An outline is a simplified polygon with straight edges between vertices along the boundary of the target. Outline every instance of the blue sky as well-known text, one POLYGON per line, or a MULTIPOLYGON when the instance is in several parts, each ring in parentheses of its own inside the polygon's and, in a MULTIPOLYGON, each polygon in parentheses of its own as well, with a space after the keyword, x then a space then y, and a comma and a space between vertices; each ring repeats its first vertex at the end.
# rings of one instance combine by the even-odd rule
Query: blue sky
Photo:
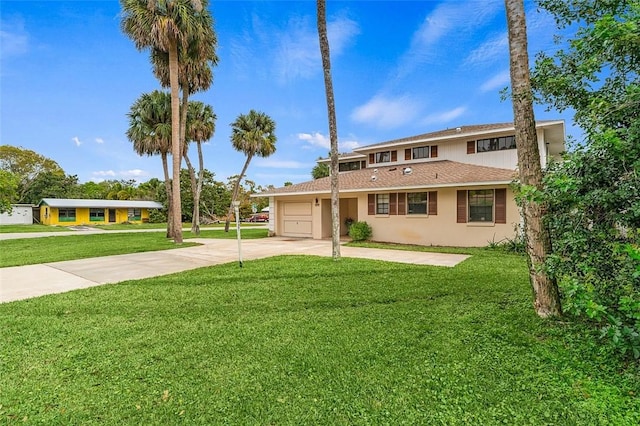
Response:
MULTIPOLYGON (((340 152, 348 152, 355 147, 462 125, 513 121, 511 104, 500 100, 499 91, 509 83, 508 49, 504 0, 382 1, 327 1, 327 13, 340 152)), ((31 149, 58 162, 66 173, 78 175, 79 180, 134 179, 141 183, 153 177, 162 178, 161 159, 137 156, 126 137, 128 109, 141 94, 161 88, 151 71, 147 52, 139 52, 120 29, 120 5, 118 1, 1 1, 0 143, 31 149)), ((214 137, 204 147, 205 166, 222 181, 240 172, 245 157, 230 147, 230 123, 253 108, 266 113, 276 121, 277 152, 269 158, 253 160, 246 176, 261 185, 306 182, 318 156, 328 156, 329 146, 327 112, 317 34, 315 1, 212 1, 210 6, 218 39, 219 64, 214 70, 213 88, 192 97, 213 106, 218 118, 214 137)), ((553 50, 554 23, 551 17, 537 12, 533 2, 527 1, 530 53, 553 50)), ((536 107, 536 119, 565 119, 569 136, 576 132, 569 112, 547 111, 541 106, 536 107)))

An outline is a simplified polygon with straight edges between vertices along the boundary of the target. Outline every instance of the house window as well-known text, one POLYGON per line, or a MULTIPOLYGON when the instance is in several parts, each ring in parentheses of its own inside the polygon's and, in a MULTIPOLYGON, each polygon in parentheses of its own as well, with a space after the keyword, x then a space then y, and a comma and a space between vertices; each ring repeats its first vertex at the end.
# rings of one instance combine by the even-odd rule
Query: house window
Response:
POLYGON ((389 151, 385 151, 383 152, 377 152, 375 155, 375 163, 391 162, 391 152, 389 151))
POLYGON ((493 214, 494 194, 494 190, 468 190, 469 222, 493 222, 493 214))
POLYGON ((104 222, 105 220, 105 213, 104 209, 92 208, 91 208, 89 213, 90 217, 90 221, 94 222, 104 222))
POLYGON ((427 214, 427 192, 421 192, 419 193, 407 193, 407 199, 408 209, 407 214, 427 214))
POLYGON ((76 220, 76 209, 66 208, 68 209, 61 208, 59 209, 58 210, 58 221, 61 222, 75 222, 76 220))
POLYGON ((478 139, 476 142, 477 148, 476 152, 485 152, 501 150, 512 149, 516 148, 515 140, 515 136, 506 136, 504 137, 499 137, 482 139, 478 139))
POLYGON ((339 172, 343 172, 347 171, 358 170, 360 169, 360 161, 353 161, 349 162, 339 163, 339 172))
POLYGON ((430 156, 430 148, 429 146, 425 146, 423 147, 419 147, 413 148, 412 153, 413 159, 429 158, 430 156))
POLYGON ((132 220, 139 221, 141 220, 141 209, 131 208, 129 208, 128 211, 128 220, 132 220))
POLYGON ((389 194, 377 194, 376 197, 376 214, 389 214, 389 194))

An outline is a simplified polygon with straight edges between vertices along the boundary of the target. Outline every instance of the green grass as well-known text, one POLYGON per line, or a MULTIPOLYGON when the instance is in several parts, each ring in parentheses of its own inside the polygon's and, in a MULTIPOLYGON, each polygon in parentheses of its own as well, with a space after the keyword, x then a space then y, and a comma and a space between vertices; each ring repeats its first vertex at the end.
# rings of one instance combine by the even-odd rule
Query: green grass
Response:
POLYGON ((132 281, 0 305, 0 417, 4 422, 56 425, 123 424, 228 424, 329 425, 401 424, 634 425, 640 423, 640 372, 637 365, 620 363, 606 347, 598 347, 577 325, 541 320, 533 313, 525 260, 517 256, 474 249, 474 256, 452 269, 366 260, 287 256, 245 262, 243 269, 232 263, 151 279, 132 281))
MULTIPOLYGON (((0 267, 17 266, 52 262, 95 257, 131 253, 153 251, 188 247, 196 244, 187 240, 195 237, 189 232, 185 232, 183 236, 185 240, 183 244, 177 245, 171 240, 166 239, 163 232, 147 232, 142 233, 87 234, 64 236, 52 236, 37 238, 26 238, 6 240, 2 241, 2 252, 0 256, 0 267)), ((235 229, 227 233, 220 230, 205 230, 201 232, 200 238, 236 238, 235 229)), ((262 238, 267 236, 267 229, 247 229, 241 231, 242 239, 262 238)))
POLYGON ((52 226, 37 224, 33 224, 29 225, 0 225, 0 233, 16 233, 49 232, 55 232, 70 231, 65 227, 56 226, 52 226))

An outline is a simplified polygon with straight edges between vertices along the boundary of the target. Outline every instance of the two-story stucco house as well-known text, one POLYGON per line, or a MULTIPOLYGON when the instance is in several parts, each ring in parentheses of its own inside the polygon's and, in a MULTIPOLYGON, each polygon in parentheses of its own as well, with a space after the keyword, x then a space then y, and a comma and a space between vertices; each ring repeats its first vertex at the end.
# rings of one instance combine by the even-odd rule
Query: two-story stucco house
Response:
MULTIPOLYGON (((370 223, 373 231, 372 240, 408 244, 448 246, 484 246, 491 242, 514 237, 522 218, 509 185, 516 178, 517 156, 513 123, 495 124, 464 126, 360 147, 353 152, 340 157, 339 178, 341 233, 346 235, 348 219, 370 223)), ((319 239, 331 237, 330 177, 265 191, 258 196, 268 196, 270 201, 270 230, 273 235, 319 239)), ((565 130, 563 121, 539 121, 536 126, 541 159, 543 165, 564 151, 565 130)))

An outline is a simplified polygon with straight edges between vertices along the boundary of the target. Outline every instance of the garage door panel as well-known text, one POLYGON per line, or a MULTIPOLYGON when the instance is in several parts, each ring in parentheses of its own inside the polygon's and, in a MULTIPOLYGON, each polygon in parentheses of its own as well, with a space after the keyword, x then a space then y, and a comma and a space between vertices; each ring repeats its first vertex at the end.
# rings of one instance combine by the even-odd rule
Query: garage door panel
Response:
POLYGON ((311 203, 307 202, 289 202, 284 205, 284 216, 305 216, 313 214, 311 208, 311 203))
POLYGON ((285 218, 284 225, 284 233, 291 235, 295 234, 298 235, 311 235, 312 231, 312 222, 309 220, 304 221, 298 220, 286 220, 285 218))
POLYGON ((283 230, 282 234, 286 236, 301 237, 312 237, 313 230, 312 213, 312 202, 287 202, 282 205, 283 216, 282 214, 283 223, 283 230))

